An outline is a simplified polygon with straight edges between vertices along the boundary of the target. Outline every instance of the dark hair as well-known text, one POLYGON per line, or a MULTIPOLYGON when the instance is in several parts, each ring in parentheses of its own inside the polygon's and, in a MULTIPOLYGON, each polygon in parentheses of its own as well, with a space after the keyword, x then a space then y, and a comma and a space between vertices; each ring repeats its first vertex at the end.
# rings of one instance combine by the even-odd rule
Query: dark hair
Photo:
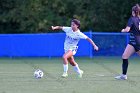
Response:
POLYGON ((74 22, 78 27, 79 29, 80 27, 80 21, 76 19, 72 19, 71 23, 72 22, 74 22))
POLYGON ((132 12, 133 10, 136 16, 140 15, 140 5, 138 4, 136 4, 136 5, 132 7, 132 12))

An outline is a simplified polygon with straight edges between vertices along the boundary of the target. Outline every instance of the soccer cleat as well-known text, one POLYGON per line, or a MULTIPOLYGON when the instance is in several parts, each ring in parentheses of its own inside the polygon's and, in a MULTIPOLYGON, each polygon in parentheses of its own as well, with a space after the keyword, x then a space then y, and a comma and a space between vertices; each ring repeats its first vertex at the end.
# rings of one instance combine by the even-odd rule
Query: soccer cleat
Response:
POLYGON ((127 79, 127 75, 122 75, 124 74, 117 76, 116 75, 115 79, 122 80, 126 80, 127 79))
POLYGON ((82 78, 82 76, 84 72, 81 70, 80 69, 80 74, 77 75, 79 76, 77 77, 82 78))
POLYGON ((68 77, 68 74, 64 72, 61 77, 65 78, 68 77))

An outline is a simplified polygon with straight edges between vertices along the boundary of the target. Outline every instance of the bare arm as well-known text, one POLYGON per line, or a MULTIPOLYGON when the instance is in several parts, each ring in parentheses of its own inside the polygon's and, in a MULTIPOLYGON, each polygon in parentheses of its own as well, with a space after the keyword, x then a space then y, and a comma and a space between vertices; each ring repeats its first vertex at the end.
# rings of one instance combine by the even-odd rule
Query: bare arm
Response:
POLYGON ((61 26, 51 26, 52 30, 62 30, 63 27, 61 26))
POLYGON ((128 25, 124 30, 123 28, 121 32, 129 32, 130 31, 130 27, 128 25))
POLYGON ((92 41, 89 37, 85 40, 88 40, 92 45, 97 52, 99 49, 97 45, 96 47, 96 45, 93 41, 93 39, 92 41))

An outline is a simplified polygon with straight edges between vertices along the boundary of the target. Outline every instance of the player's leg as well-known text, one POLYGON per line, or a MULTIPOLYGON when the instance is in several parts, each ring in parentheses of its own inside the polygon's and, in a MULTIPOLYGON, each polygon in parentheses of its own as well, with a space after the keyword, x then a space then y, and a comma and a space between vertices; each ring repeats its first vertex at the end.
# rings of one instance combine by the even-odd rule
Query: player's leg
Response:
POLYGON ((68 62, 73 66, 74 66, 78 63, 76 63, 73 56, 72 55, 69 59, 68 57, 68 62))
POLYGON ((74 70, 77 72, 79 77, 81 78, 83 73, 83 72, 79 67, 77 63, 75 62, 74 57, 75 56, 70 56, 72 57, 68 58, 69 63, 73 66, 74 70))
POLYGON ((122 66, 122 74, 126 75, 127 73, 128 63, 128 59, 131 55, 135 53, 135 50, 133 46, 129 44, 128 44, 122 56, 123 61, 122 66))
POLYGON ((133 46, 129 44, 128 44, 122 56, 122 59, 128 59, 131 55, 135 53, 135 50, 133 46))
POLYGON ((64 72, 62 76, 63 77, 67 77, 68 76, 67 71, 68 73, 68 58, 72 56, 73 54, 71 50, 68 50, 63 56, 63 64, 64 72))
POLYGON ((135 50, 133 46, 129 44, 128 44, 122 56, 123 63, 122 64, 122 75, 115 77, 117 79, 125 79, 123 80, 127 79, 127 75, 125 74, 127 74, 128 66, 128 59, 134 52, 135 54, 135 50))

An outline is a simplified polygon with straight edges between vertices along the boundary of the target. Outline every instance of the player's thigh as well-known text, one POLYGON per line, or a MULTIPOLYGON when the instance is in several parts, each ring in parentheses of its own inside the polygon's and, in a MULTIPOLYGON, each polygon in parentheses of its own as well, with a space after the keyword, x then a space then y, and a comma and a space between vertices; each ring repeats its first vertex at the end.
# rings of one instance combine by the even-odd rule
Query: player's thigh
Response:
POLYGON ((122 56, 123 59, 128 59, 134 52, 135 54, 135 50, 133 46, 129 44, 126 46, 126 47, 124 52, 122 56))
POLYGON ((69 50, 66 52, 65 53, 63 56, 63 58, 71 58, 69 57, 73 56, 73 52, 70 50, 69 50))

